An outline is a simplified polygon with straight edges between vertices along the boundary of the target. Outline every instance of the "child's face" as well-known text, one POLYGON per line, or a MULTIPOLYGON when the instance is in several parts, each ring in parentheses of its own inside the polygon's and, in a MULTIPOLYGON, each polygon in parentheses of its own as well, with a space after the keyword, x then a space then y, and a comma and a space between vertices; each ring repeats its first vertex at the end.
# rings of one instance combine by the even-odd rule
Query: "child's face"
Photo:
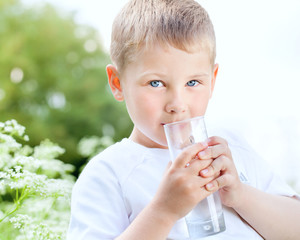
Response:
POLYGON ((167 143, 165 138, 163 125, 167 123, 204 115, 210 98, 212 94, 218 69, 218 65, 212 66, 210 60, 210 54, 206 51, 199 51, 195 53, 190 53, 171 47, 164 48, 157 46, 150 51, 144 52, 136 57, 136 61, 127 65, 121 77, 119 86, 118 74, 115 68, 111 65, 107 67, 110 85, 117 100, 125 100, 128 112, 134 124, 134 128, 130 138, 134 141, 145 146, 150 147, 166 148, 167 143))

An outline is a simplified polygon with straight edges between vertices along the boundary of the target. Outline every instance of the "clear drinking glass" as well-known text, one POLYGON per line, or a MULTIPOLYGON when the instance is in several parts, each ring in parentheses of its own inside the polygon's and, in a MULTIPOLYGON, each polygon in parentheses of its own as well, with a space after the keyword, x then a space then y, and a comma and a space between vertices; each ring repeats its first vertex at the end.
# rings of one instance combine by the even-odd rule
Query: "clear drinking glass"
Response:
MULTIPOLYGON (((220 197, 218 192, 215 192, 197 204, 196 206, 185 218, 189 233, 190 239, 195 239, 219 233, 226 229, 220 197)), ((208 138, 205 124, 204 117, 200 116, 182 121, 176 122, 164 125, 165 134, 167 139, 168 146, 170 153, 172 161, 187 147, 195 143, 204 142, 208 138)))

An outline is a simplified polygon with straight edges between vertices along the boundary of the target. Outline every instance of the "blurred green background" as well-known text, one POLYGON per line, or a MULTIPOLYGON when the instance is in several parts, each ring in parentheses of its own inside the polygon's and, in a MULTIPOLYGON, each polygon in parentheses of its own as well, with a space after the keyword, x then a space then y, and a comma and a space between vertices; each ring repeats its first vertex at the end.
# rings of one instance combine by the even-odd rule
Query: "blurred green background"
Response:
POLYGON ((113 98, 107 83, 105 68, 110 61, 109 56, 103 50, 98 32, 93 27, 77 24, 74 20, 74 14, 62 12, 49 5, 42 5, 34 7, 27 7, 17 0, 0 0, 0 121, 3 122, 10 119, 15 119, 22 125, 26 127, 26 132, 30 137, 29 145, 37 145, 42 140, 47 138, 65 148, 67 152, 60 158, 65 162, 74 164, 77 168, 76 175, 80 166, 85 163, 86 158, 80 156, 77 150, 78 143, 83 137, 96 135, 100 137, 109 135, 115 142, 129 135, 132 128, 132 124, 125 109, 125 105, 116 102, 113 98))

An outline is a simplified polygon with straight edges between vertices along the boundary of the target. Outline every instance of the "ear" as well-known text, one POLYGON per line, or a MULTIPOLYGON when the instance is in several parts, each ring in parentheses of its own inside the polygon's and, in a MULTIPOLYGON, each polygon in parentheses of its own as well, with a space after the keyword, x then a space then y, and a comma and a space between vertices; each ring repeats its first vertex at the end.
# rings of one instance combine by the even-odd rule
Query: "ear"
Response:
POLYGON ((211 88, 210 99, 212 96, 215 85, 216 80, 219 68, 219 64, 215 64, 214 66, 212 79, 211 80, 211 88))
POLYGON ((122 86, 121 88, 120 80, 118 76, 118 72, 115 66, 114 66, 110 64, 106 66, 106 70, 108 78, 109 85, 111 90, 114 97, 117 101, 123 101, 124 99, 122 91, 122 86))

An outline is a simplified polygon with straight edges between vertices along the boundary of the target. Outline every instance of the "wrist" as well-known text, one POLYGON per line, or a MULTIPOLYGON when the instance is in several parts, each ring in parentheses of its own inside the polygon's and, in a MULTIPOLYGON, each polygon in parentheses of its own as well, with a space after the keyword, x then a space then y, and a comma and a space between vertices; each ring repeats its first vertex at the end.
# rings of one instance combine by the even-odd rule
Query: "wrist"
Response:
POLYGON ((169 211, 163 205, 158 202, 154 200, 148 205, 148 208, 152 218, 159 222, 166 227, 168 227, 171 229, 176 222, 180 217, 175 213, 173 213, 169 211))
POLYGON ((249 186, 247 184, 241 183, 240 182, 239 190, 236 192, 239 194, 237 194, 234 202, 233 202, 231 207, 236 211, 239 212, 239 210, 243 208, 246 204, 245 203, 247 202, 247 198, 249 198, 249 191, 247 190, 249 186))

